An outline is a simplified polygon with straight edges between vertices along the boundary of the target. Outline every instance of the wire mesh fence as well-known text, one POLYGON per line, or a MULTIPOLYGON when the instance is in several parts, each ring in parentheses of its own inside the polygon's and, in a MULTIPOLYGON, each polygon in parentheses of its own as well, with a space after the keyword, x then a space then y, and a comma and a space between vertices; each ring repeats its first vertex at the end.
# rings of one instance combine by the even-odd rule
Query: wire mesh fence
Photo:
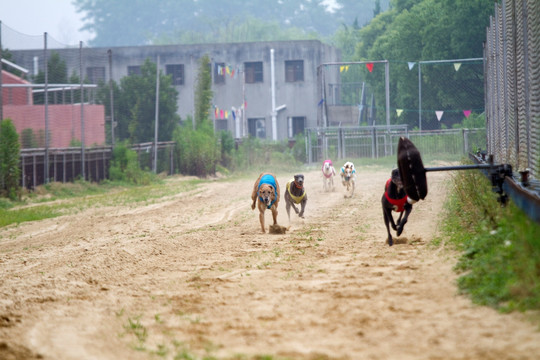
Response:
POLYGON ((430 159, 437 159, 449 161, 460 161, 469 153, 476 153, 481 149, 486 149, 486 129, 453 129, 426 131, 409 130, 407 125, 391 125, 393 126, 335 127, 307 129, 306 134, 306 150, 308 163, 322 163, 325 159, 340 160, 347 160, 363 158, 379 158, 389 156, 397 157, 397 144, 401 136, 410 138, 422 154, 430 159))
POLYGON ((533 176, 538 179, 540 174, 540 2, 536 0, 505 0, 495 5, 495 14, 490 20, 484 52, 486 80, 486 111, 488 138, 487 148, 489 153, 494 155, 496 161, 500 163, 510 163, 515 170, 530 169, 533 176))

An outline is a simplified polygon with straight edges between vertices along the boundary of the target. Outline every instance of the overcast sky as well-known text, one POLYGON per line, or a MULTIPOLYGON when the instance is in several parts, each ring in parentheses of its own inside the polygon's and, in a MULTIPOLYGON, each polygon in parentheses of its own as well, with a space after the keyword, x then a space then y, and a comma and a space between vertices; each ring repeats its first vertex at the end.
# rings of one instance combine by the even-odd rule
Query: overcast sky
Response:
POLYGON ((29 38, 21 35, 32 35, 42 39, 44 32, 47 32, 53 44, 55 39, 58 43, 68 45, 78 45, 80 41, 87 42, 92 36, 87 32, 80 32, 79 30, 82 26, 82 20, 83 14, 76 13, 75 8, 72 4, 72 0, 0 0, 0 21, 2 21, 2 47, 14 49, 19 48, 35 47, 35 45, 24 45, 29 38))

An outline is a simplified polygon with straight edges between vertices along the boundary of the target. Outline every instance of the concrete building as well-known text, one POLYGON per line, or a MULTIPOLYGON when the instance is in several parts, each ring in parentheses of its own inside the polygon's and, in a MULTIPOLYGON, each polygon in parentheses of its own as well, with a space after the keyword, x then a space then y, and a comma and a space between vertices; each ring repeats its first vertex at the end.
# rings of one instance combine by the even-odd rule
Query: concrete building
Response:
MULTIPOLYGON (((68 70, 68 76, 82 68, 85 76, 92 83, 97 83, 101 80, 108 81, 111 71, 113 79, 117 82, 125 76, 137 73, 147 57, 156 64, 159 55, 159 67, 162 72, 172 76, 173 84, 178 91, 178 112, 183 121, 194 112, 194 86, 197 80, 198 60, 206 54, 210 57, 212 66, 213 116, 216 130, 230 130, 235 138, 241 138, 249 135, 271 140, 285 140, 303 132, 305 128, 318 126, 317 115, 320 96, 318 89, 317 69, 320 64, 340 61, 340 54, 338 50, 317 40, 186 45, 169 45, 107 48, 90 48, 50 49, 48 53, 57 52, 66 63, 68 70), (109 66, 109 50, 111 54, 111 61, 109 66), (82 52, 82 62, 78 54, 82 52)), ((13 50, 12 54, 16 63, 36 73, 44 67, 44 50, 13 50)))

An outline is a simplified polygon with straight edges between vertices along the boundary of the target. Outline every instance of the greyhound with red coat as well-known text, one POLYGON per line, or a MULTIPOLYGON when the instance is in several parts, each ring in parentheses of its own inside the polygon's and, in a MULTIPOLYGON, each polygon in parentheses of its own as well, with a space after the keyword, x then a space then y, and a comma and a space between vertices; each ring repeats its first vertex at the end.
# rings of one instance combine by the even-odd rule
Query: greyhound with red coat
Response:
POLYGON ((398 237, 400 236, 412 210, 412 204, 416 202, 415 200, 411 199, 406 195, 398 169, 392 170, 391 178, 387 180, 385 187, 385 191, 381 199, 385 224, 387 229, 388 235, 387 242, 389 246, 392 246, 394 242, 390 230, 390 225, 396 232, 398 237), (393 221, 392 211, 400 213, 397 223, 393 221))

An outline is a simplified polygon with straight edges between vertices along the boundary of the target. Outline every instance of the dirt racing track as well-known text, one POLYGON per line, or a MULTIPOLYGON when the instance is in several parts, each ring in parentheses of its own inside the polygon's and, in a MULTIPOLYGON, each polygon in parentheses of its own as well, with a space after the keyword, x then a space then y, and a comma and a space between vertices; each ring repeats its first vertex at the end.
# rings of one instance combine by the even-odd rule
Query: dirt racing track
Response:
MULTIPOLYGON (((173 359, 180 354, 189 354, 198 359, 209 356, 219 359, 250 359, 269 354, 275 359, 540 359, 540 332, 525 313, 501 314, 490 308, 475 306, 469 299, 458 294, 453 269, 457 255, 447 247, 429 245, 439 235, 437 226, 450 173, 429 174, 429 196, 415 205, 404 231, 392 248, 385 245, 386 235, 380 201, 389 169, 359 168, 355 195, 344 199, 344 191, 336 176, 335 192, 324 193, 320 171, 305 172, 305 186, 309 196, 304 220, 292 214, 291 229, 284 235, 261 234, 257 211, 250 210, 253 179, 209 181, 192 190, 143 205, 132 204, 85 209, 76 214, 0 228, 0 359, 173 359)), ((279 204, 279 224, 288 225, 284 201, 279 204)), ((277 174, 283 192, 292 174, 277 174)), ((266 211, 266 224, 271 224, 271 215, 266 211)), ((185 181, 181 176, 167 181, 185 181)))

